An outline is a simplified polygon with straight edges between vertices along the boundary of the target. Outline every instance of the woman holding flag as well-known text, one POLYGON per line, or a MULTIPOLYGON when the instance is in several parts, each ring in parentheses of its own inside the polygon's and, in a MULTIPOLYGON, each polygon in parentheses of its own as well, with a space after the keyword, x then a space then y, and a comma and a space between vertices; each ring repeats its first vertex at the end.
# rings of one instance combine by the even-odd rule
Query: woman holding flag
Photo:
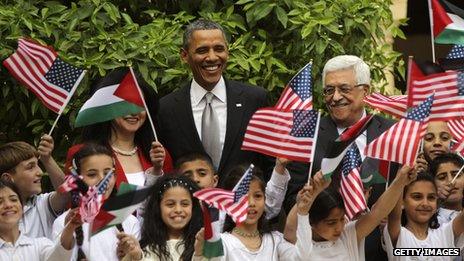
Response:
MULTIPOLYGON (((103 104, 106 106, 100 106, 99 111, 86 114, 84 108, 93 99, 101 99, 97 103, 105 102, 115 97, 105 97, 105 91, 116 86, 116 88, 126 85, 129 75, 134 76, 133 72, 127 68, 118 68, 95 83, 94 88, 94 94, 84 105, 76 119, 76 126, 85 126, 82 135, 82 142, 96 142, 110 148, 113 152, 115 163, 115 170, 117 175, 116 186, 118 187, 120 183, 125 182, 137 185, 144 185, 148 178, 154 176, 148 174, 152 174, 156 176, 172 170, 172 163, 171 158, 162 145, 157 141, 154 127, 150 130, 150 125, 147 119, 148 113, 155 116, 158 104, 156 97, 152 90, 141 77, 136 77, 145 100, 147 101, 146 106, 148 110, 144 110, 142 106, 134 110, 133 103, 127 111, 133 112, 126 115, 114 114, 121 107, 121 103, 115 104, 103 104), (99 117, 94 114, 103 115, 99 117)), ((70 160, 74 154, 83 144, 79 144, 70 148, 68 152, 66 164, 69 168, 70 160)), ((136 90, 126 89, 124 91, 132 93, 140 93, 136 90)))

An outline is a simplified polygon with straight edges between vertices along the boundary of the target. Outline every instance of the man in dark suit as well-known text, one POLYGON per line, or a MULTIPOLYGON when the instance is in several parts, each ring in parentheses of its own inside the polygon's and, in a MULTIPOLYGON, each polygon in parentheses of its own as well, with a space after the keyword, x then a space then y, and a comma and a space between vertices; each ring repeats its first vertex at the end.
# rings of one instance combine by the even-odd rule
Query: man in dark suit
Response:
MULTIPOLYGON (((322 158, 327 150, 330 142, 334 140, 345 130, 361 119, 366 113, 364 106, 363 99, 369 92, 370 84, 370 74, 368 65, 358 57, 350 55, 343 55, 332 58, 328 61, 324 67, 323 72, 323 92, 325 103, 329 113, 329 116, 321 118, 320 123, 312 171, 312 175, 320 170, 322 158)), ((286 201, 284 205, 288 212, 294 204, 296 196, 298 192, 308 180, 309 164, 295 163, 287 165, 291 175, 291 179, 288 187, 286 201)), ((371 142, 387 129, 392 126, 394 122, 377 115, 372 119, 367 128, 356 140, 355 143, 358 148, 362 158, 364 159, 364 149, 367 143, 371 142)), ((366 256, 367 260, 386 260, 386 256, 381 249, 379 230, 375 230, 366 240, 366 256)), ((374 185, 368 206, 371 206, 384 191, 385 185, 374 185)), ((340 183, 340 165, 334 174, 331 186, 338 188, 340 183)), ((391 168, 391 172, 396 173, 396 168, 391 168)))
POLYGON ((195 152, 205 152, 209 154, 219 174, 220 182, 226 173, 237 164, 252 162, 262 167, 262 162, 257 162, 258 154, 240 150, 244 134, 249 120, 256 110, 267 105, 267 93, 265 89, 226 79, 222 76, 228 59, 228 48, 224 32, 221 26, 211 21, 200 19, 188 25, 184 33, 181 54, 182 60, 188 64, 193 74, 193 80, 188 82, 180 89, 166 96, 161 99, 158 120, 161 140, 165 145, 175 161, 183 155, 195 152))

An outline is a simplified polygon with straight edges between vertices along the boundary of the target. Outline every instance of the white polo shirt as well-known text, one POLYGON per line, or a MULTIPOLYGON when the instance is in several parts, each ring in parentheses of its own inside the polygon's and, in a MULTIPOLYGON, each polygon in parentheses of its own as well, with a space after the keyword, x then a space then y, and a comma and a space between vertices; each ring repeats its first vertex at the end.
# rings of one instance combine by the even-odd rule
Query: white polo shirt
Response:
POLYGON ((23 218, 20 219, 19 224, 19 228, 25 236, 27 236, 31 238, 46 237, 53 240, 52 235, 51 237, 52 231, 53 223, 58 215, 54 211, 51 206, 50 201, 51 196, 57 192, 52 192, 32 196, 23 206, 23 218))
POLYGON ((57 261, 70 260, 72 252, 71 250, 67 250, 63 248, 59 239, 54 243, 49 239, 44 237, 38 238, 31 238, 26 236, 21 233, 19 237, 14 244, 4 241, 0 238, 0 260, 16 261, 35 260, 42 260, 57 261))

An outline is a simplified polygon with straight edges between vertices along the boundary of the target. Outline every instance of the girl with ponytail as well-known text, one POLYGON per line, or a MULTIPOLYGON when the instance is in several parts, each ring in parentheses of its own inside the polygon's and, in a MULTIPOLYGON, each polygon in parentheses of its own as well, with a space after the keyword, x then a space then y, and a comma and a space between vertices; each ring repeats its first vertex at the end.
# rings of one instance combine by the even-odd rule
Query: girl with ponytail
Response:
MULTIPOLYGON (((109 260, 119 260, 117 252, 118 238, 117 236, 123 231, 138 238, 140 230, 138 219, 131 215, 118 227, 113 227, 105 230, 89 238, 89 228, 90 224, 84 223, 79 227, 75 229, 75 233, 76 245, 73 250, 72 260, 96 260, 100 261, 109 260)), ((112 152, 106 147, 98 144, 88 143, 83 146, 74 156, 73 161, 73 167, 82 180, 86 184, 81 184, 80 189, 85 191, 88 187, 94 186, 101 182, 107 175, 112 175, 109 180, 106 190, 102 197, 106 199, 116 192, 115 184, 116 182, 116 177, 110 173, 114 171, 114 161, 112 157, 112 152)), ((53 227, 53 236, 56 237, 62 231, 64 226, 67 222, 66 217, 68 213, 64 213, 55 220, 53 227)), ((79 197, 76 192, 72 192, 72 211, 76 211, 79 204, 79 197)))

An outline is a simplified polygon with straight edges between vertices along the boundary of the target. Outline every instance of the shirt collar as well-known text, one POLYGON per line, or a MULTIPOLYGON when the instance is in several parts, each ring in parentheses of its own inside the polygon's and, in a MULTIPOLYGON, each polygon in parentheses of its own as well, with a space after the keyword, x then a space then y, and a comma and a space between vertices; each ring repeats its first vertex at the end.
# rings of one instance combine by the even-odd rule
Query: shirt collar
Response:
MULTIPOLYGON (((193 79, 191 85, 191 89, 190 93, 192 101, 192 106, 196 106, 203 98, 207 91, 202 87, 193 79)), ((220 80, 218 82, 212 90, 211 93, 213 93, 221 102, 226 103, 226 90, 225 81, 223 77, 221 76, 220 80)))
MULTIPOLYGON (((343 131, 344 131, 348 128, 346 127, 338 127, 337 125, 337 130, 339 134, 343 133, 343 131)), ((365 117, 367 115, 366 110, 363 110, 363 113, 361 119, 365 117)))
POLYGON ((35 195, 31 196, 31 197, 27 199, 26 203, 24 204, 23 211, 24 212, 28 211, 30 209, 36 205, 37 201, 37 195, 35 195))
MULTIPOLYGON (((16 242, 15 243, 16 246, 25 245, 31 245, 33 242, 34 241, 30 238, 26 236, 21 233, 20 234, 16 242)), ((8 244, 4 240, 0 238, 0 248, 3 248, 5 244, 8 244)))

